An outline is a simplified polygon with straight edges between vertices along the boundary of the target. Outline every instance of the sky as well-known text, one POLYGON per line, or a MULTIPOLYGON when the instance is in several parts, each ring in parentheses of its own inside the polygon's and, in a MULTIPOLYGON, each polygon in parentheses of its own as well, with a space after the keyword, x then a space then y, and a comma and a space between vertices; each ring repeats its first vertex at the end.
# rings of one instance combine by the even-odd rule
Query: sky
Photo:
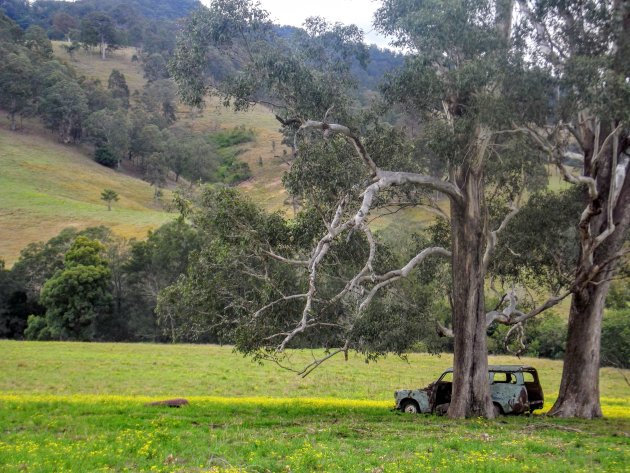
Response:
MULTIPOLYGON (((312 1, 296 0, 259 0, 262 7, 269 12, 274 23, 284 25, 301 26, 306 18, 313 16, 320 16, 331 22, 339 22, 347 24, 354 24, 361 28, 365 35, 365 42, 369 44, 376 44, 380 47, 388 47, 388 40, 375 32, 372 26, 372 21, 374 13, 381 3, 379 0, 316 0, 312 1)), ((205 4, 209 4, 211 0, 201 0, 205 4)))

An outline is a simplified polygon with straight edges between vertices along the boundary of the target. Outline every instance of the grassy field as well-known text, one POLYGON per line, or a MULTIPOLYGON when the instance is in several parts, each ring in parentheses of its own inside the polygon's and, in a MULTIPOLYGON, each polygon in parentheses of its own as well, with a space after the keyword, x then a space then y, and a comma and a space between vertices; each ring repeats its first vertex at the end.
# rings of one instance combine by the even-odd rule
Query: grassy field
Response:
MULTIPOLYGON (((393 356, 368 365, 359 355, 347 360, 335 359, 305 380, 270 364, 258 365, 232 352, 230 347, 205 346, 10 342, 0 342, 0 463, 3 471, 55 472, 68 471, 262 472, 345 472, 486 471, 490 472, 541 471, 629 471, 630 440, 630 390, 617 370, 602 369, 602 402, 606 419, 591 421, 549 419, 544 416, 508 417, 490 421, 479 419, 456 421, 438 417, 404 415, 391 411, 394 388, 424 386, 451 364, 451 356, 410 355, 408 362, 393 356), (191 404, 180 409, 145 406, 148 401, 184 396, 191 404)), ((548 408, 558 388, 561 362, 501 357, 490 360, 497 363, 529 363, 539 368, 548 408)), ((290 359, 298 367, 314 355, 309 351, 294 351, 290 359)))
POLYGON ((156 227, 173 218, 174 214, 166 213, 161 204, 154 201, 153 190, 148 183, 102 166, 91 160, 81 149, 57 143, 54 138, 43 135, 40 129, 35 124, 24 131, 15 133, 0 127, 0 225, 0 256, 10 264, 16 260, 21 249, 31 242, 47 240, 66 227, 83 228, 94 225, 108 225, 118 234, 128 237, 145 238, 148 230, 156 227), (104 188, 111 188, 119 194, 120 199, 109 212, 107 206, 99 197, 104 188))

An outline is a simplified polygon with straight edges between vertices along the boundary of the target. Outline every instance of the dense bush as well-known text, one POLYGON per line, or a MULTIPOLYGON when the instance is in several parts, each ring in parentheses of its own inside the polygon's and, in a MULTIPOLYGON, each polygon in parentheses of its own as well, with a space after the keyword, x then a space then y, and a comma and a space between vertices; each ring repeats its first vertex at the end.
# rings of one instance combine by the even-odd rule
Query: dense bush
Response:
POLYGON ((224 148, 253 141, 255 137, 254 132, 250 129, 246 129, 243 125, 229 130, 219 132, 211 135, 211 138, 219 148, 224 148))
POLYGON ((95 150, 94 156, 94 160, 98 163, 105 166, 114 168, 118 165, 118 160, 112 150, 107 147, 100 147, 95 150))

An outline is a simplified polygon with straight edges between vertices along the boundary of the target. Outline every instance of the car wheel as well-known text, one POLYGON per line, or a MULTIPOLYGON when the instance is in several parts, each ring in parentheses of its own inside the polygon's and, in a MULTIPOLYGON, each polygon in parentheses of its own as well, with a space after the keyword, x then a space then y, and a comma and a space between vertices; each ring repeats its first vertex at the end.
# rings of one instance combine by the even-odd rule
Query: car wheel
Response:
POLYGON ((406 413, 415 414, 419 413, 419 407, 417 403, 415 401, 411 400, 406 400, 401 403, 401 411, 406 413))
POLYGON ((502 415, 502 411, 501 407, 497 404, 493 404, 494 410, 494 417, 497 418, 502 415))

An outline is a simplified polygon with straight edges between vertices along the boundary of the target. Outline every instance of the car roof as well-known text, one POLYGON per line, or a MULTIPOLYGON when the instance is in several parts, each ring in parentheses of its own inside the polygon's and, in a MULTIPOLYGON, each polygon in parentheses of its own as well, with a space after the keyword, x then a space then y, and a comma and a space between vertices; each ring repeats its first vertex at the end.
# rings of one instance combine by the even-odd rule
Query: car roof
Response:
MULTIPOLYGON (((488 371, 508 371, 512 372, 531 371, 536 371, 535 367, 524 365, 488 365, 488 371)), ((444 371, 444 373, 453 372, 453 368, 452 367, 444 371)))

